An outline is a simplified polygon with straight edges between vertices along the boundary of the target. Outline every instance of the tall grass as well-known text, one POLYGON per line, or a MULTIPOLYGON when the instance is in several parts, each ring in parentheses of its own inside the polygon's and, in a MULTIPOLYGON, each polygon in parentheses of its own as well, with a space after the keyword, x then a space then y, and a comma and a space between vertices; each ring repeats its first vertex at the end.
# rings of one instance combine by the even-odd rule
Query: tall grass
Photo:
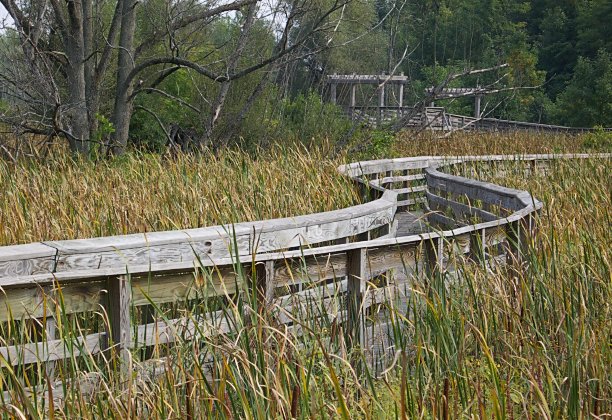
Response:
POLYGON ((562 153, 569 153, 588 152, 589 148, 585 136, 570 135, 549 133, 516 132, 500 133, 477 132, 473 133, 465 132, 456 132, 445 138, 443 133, 426 131, 415 137, 410 130, 399 134, 391 152, 394 156, 415 156, 430 155, 434 156, 445 155, 455 156, 468 155, 513 154, 562 153))
MULTIPOLYGON (((13 403, 0 406, 4 416, 84 418, 128 418, 145 415, 153 418, 597 418, 612 415, 612 350, 609 343, 612 336, 611 217, 612 185, 610 160, 577 160, 552 163, 546 172, 525 177, 523 167, 512 163, 496 165, 494 171, 475 163, 480 178, 501 184, 525 189, 544 202, 544 210, 538 222, 539 235, 526 252, 529 270, 517 271, 466 265, 460 278, 412 278, 405 285, 406 299, 387 308, 396 345, 392 366, 378 377, 366 366, 353 363, 360 358, 359 351, 350 351, 333 309, 323 307, 316 295, 292 312, 293 326, 278 323, 279 307, 263 311, 252 289, 222 302, 202 297, 185 302, 181 313, 194 320, 221 309, 232 324, 232 334, 221 335, 197 333, 195 341, 180 338, 174 347, 155 346, 150 357, 164 367, 156 380, 147 380, 152 367, 139 361, 138 351, 132 354, 134 364, 141 373, 123 377, 103 359, 57 362, 55 378, 72 379, 85 371, 104 372, 92 395, 74 387, 66 387, 66 399, 50 408, 49 404, 19 395, 20 385, 10 378, 17 369, 3 368, 3 384, 11 380, 13 403), (303 310, 317 316, 303 317, 303 310)), ((526 137, 557 145, 574 141, 566 138, 510 136, 495 146, 484 145, 484 140, 463 137, 449 150, 440 145, 419 147, 420 154, 437 154, 443 149, 452 154, 544 152, 545 146, 528 147, 526 137)), ((277 187, 278 178, 259 182, 269 188, 295 188, 285 195, 261 199, 272 205, 297 200, 305 207, 309 200, 330 200, 325 189, 316 190, 315 184, 326 174, 295 174, 301 181, 277 187), (300 194, 304 179, 314 180, 309 194, 300 194)), ((22 339, 26 330, 3 330, 4 341, 22 339)), ((336 163, 293 165, 293 173, 336 163)), ((62 326, 65 337, 78 331, 80 325, 75 321, 62 326)), ((165 308, 156 308, 156 317, 167 318, 173 316, 165 308)), ((30 200, 26 207, 31 212, 45 207, 30 200)), ((578 151, 571 142, 565 149, 549 151, 578 151)), ((303 211, 289 202, 286 211, 303 211)), ((58 212, 61 223, 71 220, 58 212)), ((22 227, 20 240, 29 238, 22 227)), ((198 282, 206 285, 206 272, 198 282)), ((179 183, 181 189, 190 189, 189 184, 179 183)), ((268 174, 275 169, 267 167, 261 173, 268 174)), ((42 171, 38 166, 21 170, 42 171)), ((265 162, 247 161, 255 167, 265 162)), ((347 192, 347 202, 355 199, 347 192)))
POLYGON ((74 158, 62 151, 46 160, 23 160, 15 164, 0 160, 0 245, 155 231, 189 228, 228 223, 300 215, 342 208, 357 204, 357 197, 348 179, 337 173, 336 167, 344 161, 327 159, 322 152, 278 147, 254 157, 240 151, 227 151, 218 156, 207 153, 200 155, 180 155, 173 158, 151 155, 132 154, 110 161, 95 162, 74 158))

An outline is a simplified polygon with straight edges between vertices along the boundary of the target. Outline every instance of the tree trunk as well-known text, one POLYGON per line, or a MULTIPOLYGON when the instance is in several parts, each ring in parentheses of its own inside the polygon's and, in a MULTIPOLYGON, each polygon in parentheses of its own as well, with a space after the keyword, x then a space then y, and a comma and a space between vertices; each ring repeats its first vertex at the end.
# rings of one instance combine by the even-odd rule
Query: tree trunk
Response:
POLYGON ((65 40, 68 59, 69 63, 67 71, 68 81, 68 108, 67 113, 69 124, 68 131, 70 147, 73 152, 86 153, 89 151, 89 126, 88 122, 86 88, 85 77, 85 64, 83 32, 83 9, 81 0, 75 0, 67 3, 68 7, 68 11, 70 36, 65 40))
MULTIPOLYGON (((258 3, 257 1, 249 5, 245 19, 234 53, 229 57, 227 67, 227 74, 230 75, 236 70, 243 51, 249 39, 249 34, 255 20, 258 3)), ((210 143, 213 138, 213 131, 219 119, 232 82, 231 80, 223 81, 216 99, 213 105, 210 117, 205 125, 204 141, 203 144, 210 143)), ((221 148, 227 145, 227 141, 224 137, 219 144, 215 148, 221 148)))
POLYGON ((116 154, 120 154, 124 153, 127 146, 129 134, 129 126, 133 108, 131 99, 132 85, 128 78, 134 66, 133 58, 134 54, 135 10, 136 3, 131 0, 120 0, 123 2, 122 9, 121 26, 119 38, 119 50, 117 76, 116 90, 113 117, 113 122, 115 130, 113 139, 114 143, 111 146, 111 153, 116 154))
POLYGON ((95 80, 94 42, 93 25, 93 7, 92 0, 83 0, 83 30, 84 52, 85 61, 84 66, 85 89, 87 104, 87 114, 89 130, 89 136, 90 140, 95 139, 97 128, 97 121, 96 117, 99 107, 99 90, 95 80))

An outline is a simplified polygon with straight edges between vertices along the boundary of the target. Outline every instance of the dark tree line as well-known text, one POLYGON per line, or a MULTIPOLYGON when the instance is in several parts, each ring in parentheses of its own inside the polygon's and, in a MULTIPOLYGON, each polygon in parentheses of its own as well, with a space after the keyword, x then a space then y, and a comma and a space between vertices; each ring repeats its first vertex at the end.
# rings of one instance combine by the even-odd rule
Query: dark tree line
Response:
MULTIPOLYGON (((325 128, 321 122, 337 120, 337 111, 320 102, 325 93, 325 75, 332 73, 403 73, 410 77, 403 102, 409 104, 423 100, 426 88, 448 82, 451 87, 495 86, 498 93, 487 98, 484 108, 490 116, 579 126, 612 125, 612 0, 535 0, 204 0, 68 0, 0 0, 13 21, 0 34, 0 119, 16 132, 66 139, 75 152, 123 153, 130 141, 185 147, 206 146, 216 148, 258 137, 263 145, 270 132, 286 136, 298 131, 305 137, 325 128), (474 72, 479 68, 494 68, 500 71, 474 72)), ((471 99, 462 98, 441 103, 456 113, 470 113, 471 99)), ((330 129, 331 136, 343 127, 330 129)))

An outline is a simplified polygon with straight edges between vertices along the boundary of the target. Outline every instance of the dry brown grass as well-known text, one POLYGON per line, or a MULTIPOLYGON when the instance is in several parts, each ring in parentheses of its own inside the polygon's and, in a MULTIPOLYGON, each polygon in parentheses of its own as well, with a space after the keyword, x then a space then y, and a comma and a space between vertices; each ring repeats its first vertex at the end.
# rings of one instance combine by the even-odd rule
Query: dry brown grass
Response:
POLYGON ((446 155, 456 156, 462 155, 519 154, 554 153, 576 153, 585 150, 583 143, 583 136, 574 136, 561 134, 520 132, 500 133, 480 133, 458 132, 446 138, 442 138, 440 133, 425 132, 415 136, 411 131, 405 131, 399 135, 393 151, 395 156, 446 155))
MULTIPOLYGON (((331 358, 325 353, 341 346, 342 334, 321 345, 323 330, 338 326, 327 321, 308 325, 311 332, 298 339, 278 330, 276 324, 263 319, 220 341, 178 341, 172 350, 173 364, 158 382, 120 384, 112 374, 99 392, 87 399, 71 388, 72 398, 55 407, 56 418, 126 418, 145 415, 149 418, 401 418, 518 418, 609 418, 612 398, 609 370, 612 360, 610 343, 612 286, 610 249, 612 216, 610 161, 590 159, 553 163, 548 172, 526 177, 522 164, 501 164, 492 170, 488 164, 476 164, 483 179, 528 190, 544 202, 537 245, 525 250, 530 269, 512 275, 471 266, 457 282, 438 277, 413 283, 407 311, 395 311, 397 337, 403 337, 396 348, 403 356, 383 380, 356 376, 343 352, 331 358), (213 388, 202 377, 204 353, 217 351, 221 343, 224 355, 214 360, 219 381, 213 388)), ((0 183, 7 198, 0 207, 3 238, 39 238, 46 230, 65 237, 94 233, 97 225, 102 233, 197 224, 203 220, 250 219, 344 207, 355 201, 351 187, 334 170, 339 161, 328 161, 319 153, 285 151, 255 160, 233 151, 221 157, 179 157, 175 162, 147 156, 95 164, 59 158, 43 165, 36 162, 0 166, 0 183)), ((572 152, 581 151, 580 138, 519 135, 460 136, 441 141, 419 138, 397 144, 395 155, 572 152)), ((23 404, 6 409, 0 404, 0 416, 45 417, 49 408, 23 404)), ((210 310, 203 298, 184 313, 196 316, 210 310)), ((19 330, 0 336, 0 340, 20 339, 19 330)), ((68 380, 78 371, 59 370, 68 380)))
POLYGON ((348 180, 337 173, 336 168, 343 160, 329 160, 321 153, 296 149, 288 150, 278 148, 254 158, 242 152, 228 150, 217 157, 211 154, 195 156, 180 156, 170 159, 154 155, 129 155, 110 161, 95 162, 74 159, 64 153, 57 154, 43 162, 39 160, 22 160, 15 164, 0 160, 0 245, 23 243, 45 240, 69 239, 197 227, 227 223, 283 217, 337 209, 356 204, 357 198, 348 180))

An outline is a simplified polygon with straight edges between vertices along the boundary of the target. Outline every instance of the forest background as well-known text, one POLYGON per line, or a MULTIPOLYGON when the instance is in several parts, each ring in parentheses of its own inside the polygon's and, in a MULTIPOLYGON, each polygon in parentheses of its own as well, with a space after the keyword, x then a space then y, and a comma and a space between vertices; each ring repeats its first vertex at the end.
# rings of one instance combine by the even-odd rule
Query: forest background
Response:
MULTIPOLYGON (((74 0, 69 2, 34 0, 0 0, 7 16, 0 34, 0 120, 11 137, 35 134, 49 142, 59 139, 83 154, 120 153, 130 148, 162 151, 178 139, 188 139, 183 147, 203 146, 215 149, 237 145, 251 151, 277 141, 311 143, 325 139, 340 140, 348 134, 362 142, 372 139, 341 116, 342 92, 337 106, 327 103, 327 74, 404 74, 409 77, 403 104, 419 103, 426 95, 425 88, 446 84, 450 87, 494 86, 502 92, 487 96, 483 106, 484 116, 581 127, 612 126, 612 0, 534 0, 238 0, 234 1, 156 0, 74 0), (452 79, 448 76, 483 68, 497 68, 490 71, 452 79)), ((460 98, 449 101, 435 101, 451 113, 472 115, 473 98, 460 98)), ((373 89, 360 88, 357 102, 364 104, 377 102, 373 89)))

